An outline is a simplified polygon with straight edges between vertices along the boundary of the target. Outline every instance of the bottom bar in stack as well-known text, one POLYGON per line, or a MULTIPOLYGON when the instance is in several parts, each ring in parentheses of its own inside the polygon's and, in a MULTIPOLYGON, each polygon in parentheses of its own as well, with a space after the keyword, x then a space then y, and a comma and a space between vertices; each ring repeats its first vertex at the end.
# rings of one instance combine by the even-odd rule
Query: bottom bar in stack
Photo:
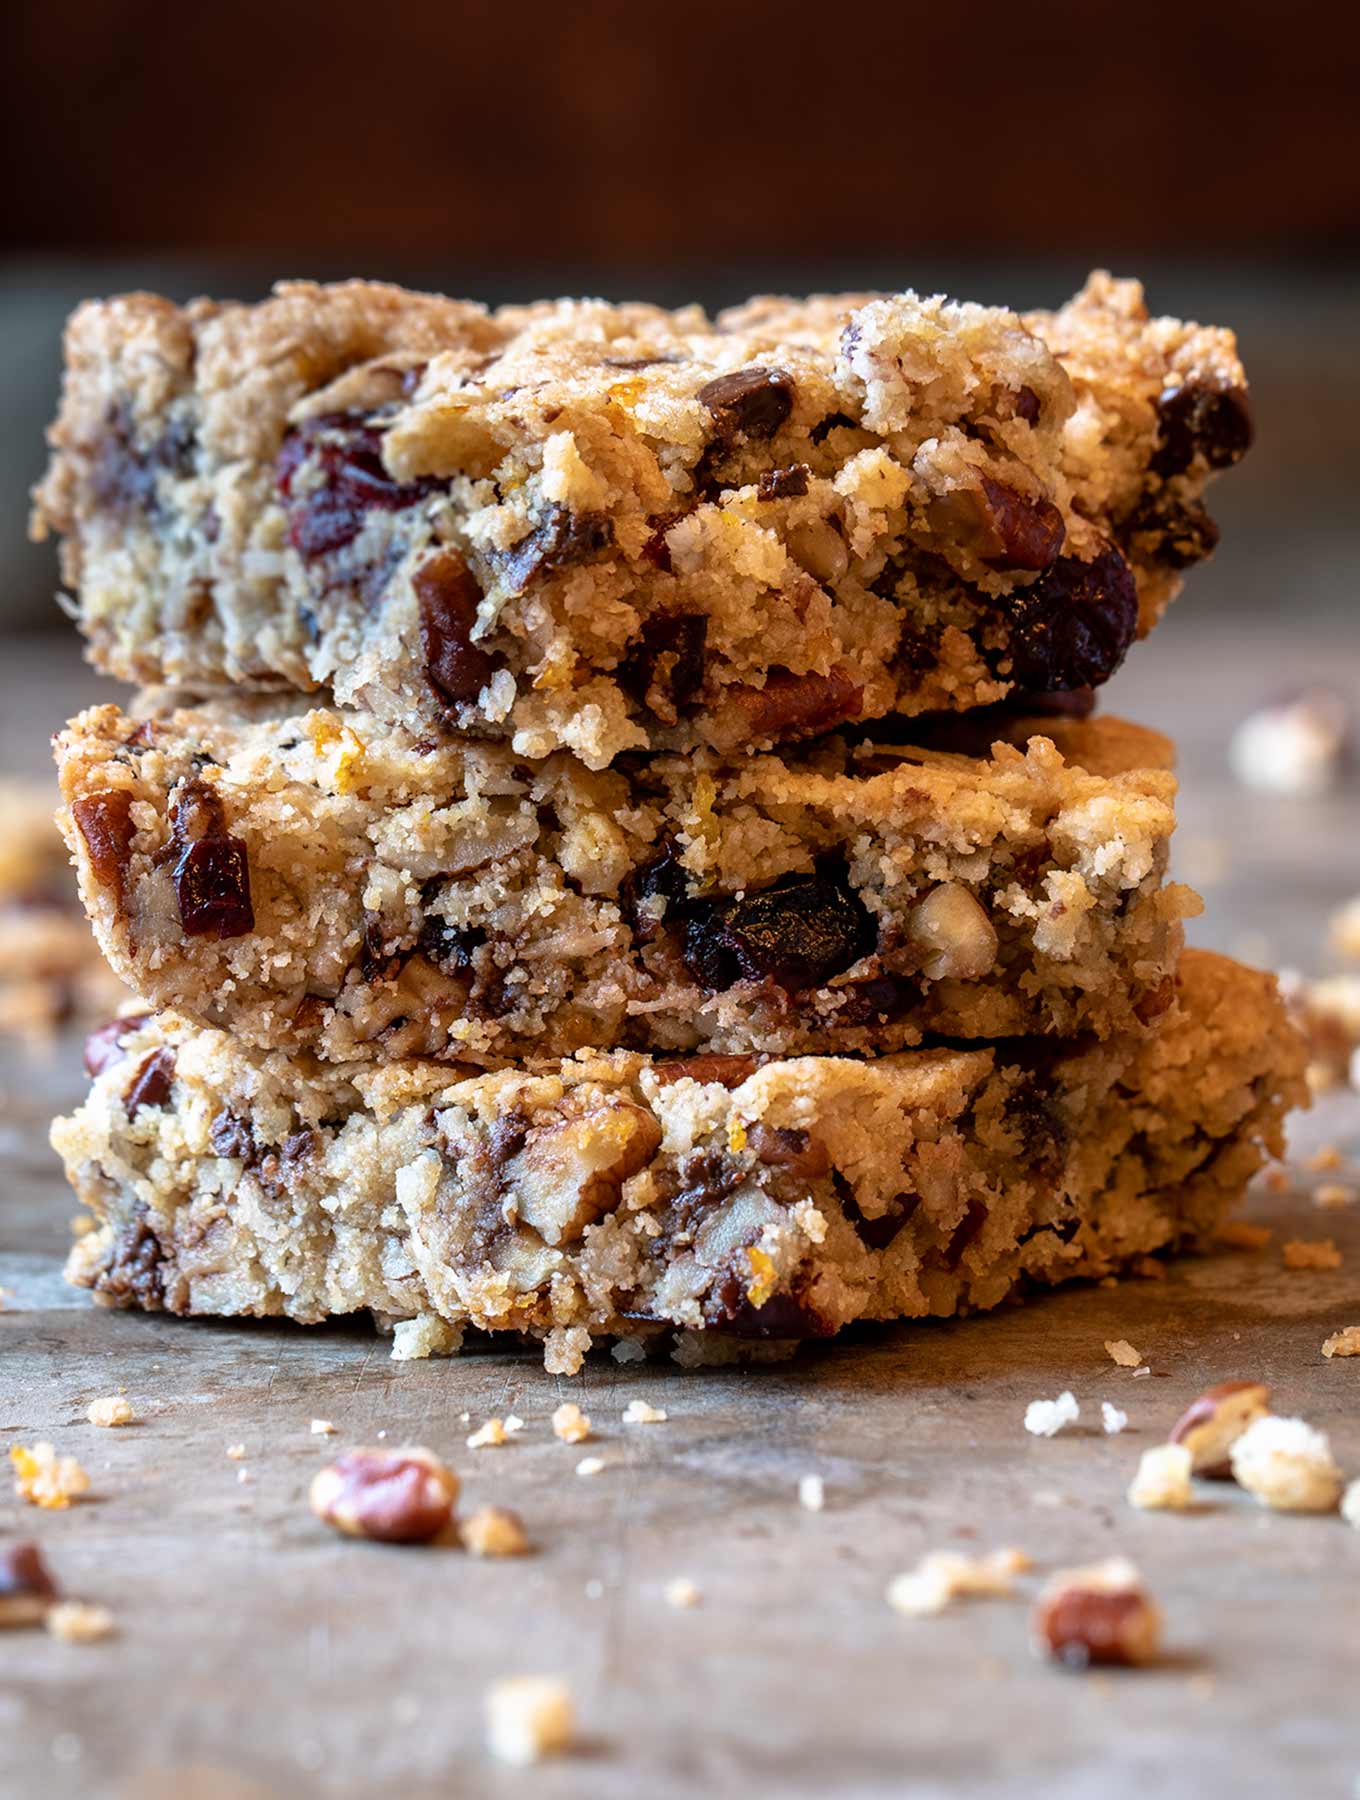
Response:
POLYGON ((284 1315, 306 1323, 365 1308, 398 1332, 397 1355, 454 1349, 465 1326, 541 1339, 549 1371, 575 1373, 593 1339, 673 1339, 681 1361, 719 1360, 750 1349, 752 1341, 826 1337, 854 1320, 945 1316, 995 1305, 1021 1287, 1106 1274, 1150 1254, 1207 1239, 1269 1151, 1279 1152, 1284 1111, 1305 1099, 1302 1048, 1269 977, 1204 952, 1186 953, 1176 1001, 1148 1038, 1077 1044, 1017 1040, 979 1047, 918 1049, 877 1058, 700 1056, 668 1061, 622 1051, 457 1078, 447 1064, 325 1065, 243 1048, 226 1035, 165 1013, 122 1022, 91 1039, 94 1088, 82 1109, 53 1128, 71 1182, 100 1224, 74 1246, 67 1274, 107 1303, 196 1315, 284 1315))

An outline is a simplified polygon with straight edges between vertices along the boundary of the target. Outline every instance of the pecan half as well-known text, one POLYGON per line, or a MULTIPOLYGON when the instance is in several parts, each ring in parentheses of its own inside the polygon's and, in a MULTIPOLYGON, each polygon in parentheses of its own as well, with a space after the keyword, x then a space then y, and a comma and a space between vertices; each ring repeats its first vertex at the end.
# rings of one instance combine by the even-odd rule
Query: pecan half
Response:
POLYGON ((316 1474, 309 1491, 309 1505, 314 1515, 342 1534, 395 1543, 429 1541, 449 1524, 460 1487, 458 1476, 426 1448, 413 1447, 391 1451, 379 1448, 355 1448, 316 1474))

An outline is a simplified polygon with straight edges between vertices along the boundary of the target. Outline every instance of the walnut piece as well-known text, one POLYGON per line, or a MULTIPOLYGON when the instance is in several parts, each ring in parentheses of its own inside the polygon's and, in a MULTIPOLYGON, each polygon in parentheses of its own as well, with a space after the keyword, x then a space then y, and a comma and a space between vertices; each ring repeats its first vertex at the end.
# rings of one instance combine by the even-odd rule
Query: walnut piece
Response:
POLYGON ((547 1244, 556 1246, 579 1239, 589 1224, 618 1205, 622 1185, 651 1159, 661 1141, 661 1127, 651 1113, 633 1105, 623 1104, 601 1107, 576 1117, 530 1130, 523 1149, 505 1166, 505 1185, 520 1219, 537 1231, 547 1244))
POLYGON ((1059 1572, 1050 1581, 1037 1601, 1030 1624, 1035 1651, 1074 1670, 1094 1666, 1134 1666, 1152 1662, 1160 1646, 1161 1612, 1144 1589, 1137 1569, 1126 1558, 1112 1558, 1096 1565, 1059 1572))
POLYGON ((998 947, 997 935, 983 906, 967 888, 951 882, 938 885, 911 910, 906 927, 912 939, 930 953, 922 969, 930 980, 978 978, 989 971, 995 963, 998 947))
POLYGON ((1324 1358, 1360 1356, 1360 1326, 1347 1326, 1328 1337, 1324 1342, 1321 1348, 1324 1358))
POLYGON ((310 1507, 317 1517, 344 1535, 397 1543, 429 1541, 448 1525, 459 1490, 458 1476, 426 1448, 410 1447, 391 1451, 380 1448, 355 1448, 319 1472, 310 1486, 310 1507))
POLYGON ((562 1753, 571 1748, 575 1734, 575 1720, 570 1691, 566 1683, 559 1678, 523 1675, 497 1681, 486 1691, 485 1708, 488 1748, 497 1759, 513 1766, 528 1766, 548 1756, 562 1753))
POLYGON ((1245 1380, 1230 1380, 1215 1385, 1195 1400, 1176 1423, 1169 1436, 1170 1445, 1183 1445, 1191 1457, 1191 1473, 1214 1479, 1231 1478, 1229 1455, 1234 1442, 1257 1420, 1269 1413, 1271 1390, 1266 1384, 1245 1380))

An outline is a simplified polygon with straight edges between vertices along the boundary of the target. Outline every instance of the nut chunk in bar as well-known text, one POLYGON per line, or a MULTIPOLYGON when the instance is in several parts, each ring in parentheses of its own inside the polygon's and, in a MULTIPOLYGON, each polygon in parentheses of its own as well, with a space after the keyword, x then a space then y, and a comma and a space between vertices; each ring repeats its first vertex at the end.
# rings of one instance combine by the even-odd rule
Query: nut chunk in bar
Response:
POLYGON ((861 719, 971 709, 1017 694, 1087 688, 1105 681, 1218 535, 1201 501, 1206 480, 1244 454, 1252 431, 1232 334, 1147 315, 1139 284, 1099 274, 1061 311, 1028 315, 908 293, 756 301, 711 321, 701 310, 569 301, 496 310, 371 284, 285 284, 258 306, 128 297, 83 305, 67 328, 65 389, 33 528, 65 535, 63 564, 96 665, 128 680, 202 687, 234 683, 318 690, 424 735, 507 736, 520 756, 570 749, 596 769, 631 749, 762 748, 861 719))
POLYGON ((59 739, 65 829, 101 948, 140 997, 225 1027, 256 1046, 311 1050, 333 1061, 418 1055, 481 1063, 594 1048, 875 1052, 915 1044, 926 1032, 961 1038, 1144 1030, 1169 1003, 1184 918, 1199 906, 1189 889, 1163 883, 1176 789, 1165 739, 1110 719, 987 719, 969 756, 953 750, 827 740, 815 750, 722 762, 708 753, 664 754, 593 772, 565 752, 529 765, 502 743, 416 741, 368 715, 248 696, 133 720, 109 704, 82 714, 59 739))
POLYGON ((79 1111, 53 1128, 71 1183, 99 1222, 72 1250, 67 1274, 109 1304, 202 1315, 286 1315, 305 1323, 368 1308, 381 1323, 422 1320, 421 1338, 450 1348, 466 1326, 542 1339, 548 1369, 574 1373, 593 1339, 678 1336, 681 1358, 731 1354, 742 1340, 828 1337, 852 1320, 933 1317, 992 1306, 1032 1284, 1103 1275, 1137 1258, 1209 1237, 1281 1132, 1282 1111, 1305 1096, 1302 1043, 1287 1021, 1271 978, 1206 953, 1186 952, 1179 996, 1152 1036, 1041 1053, 1031 1040, 1008 1046, 916 1050, 875 1059, 706 1056, 656 1061, 626 1051, 467 1076, 429 1062, 336 1066, 250 1050, 226 1034, 167 1014, 133 1023, 79 1111), (157 1058, 169 1062, 169 1080, 157 1099, 136 1101, 139 1072, 157 1058))

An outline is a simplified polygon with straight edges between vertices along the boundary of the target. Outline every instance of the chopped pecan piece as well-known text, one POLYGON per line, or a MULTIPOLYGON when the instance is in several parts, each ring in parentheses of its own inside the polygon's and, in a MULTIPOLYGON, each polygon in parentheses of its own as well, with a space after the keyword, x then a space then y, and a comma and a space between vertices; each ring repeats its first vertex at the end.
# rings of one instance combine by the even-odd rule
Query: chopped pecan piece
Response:
POLYGON ((1060 510, 1045 498, 1030 498, 990 476, 981 475, 978 487, 958 488, 932 501, 927 512, 933 529, 999 571, 1042 571, 1058 558, 1065 536, 1065 524, 1060 510))
POLYGON ((631 1104, 604 1105, 581 1115, 530 1129, 522 1147, 503 1170, 503 1187, 518 1217, 553 1247, 579 1238, 588 1225, 618 1204, 623 1183, 650 1160, 661 1141, 661 1127, 651 1113, 631 1104))
POLYGON ((784 669, 773 670, 763 687, 729 688, 710 719, 710 736, 716 748, 727 753, 764 740, 782 740, 822 733, 845 721, 860 717, 864 690, 843 667, 837 666, 827 675, 812 674, 796 675, 784 669))
POLYGON ((379 1448, 356 1448, 317 1473, 308 1492, 312 1513, 342 1534, 393 1543, 428 1542, 449 1524, 460 1487, 458 1476, 426 1448, 414 1447, 392 1451, 379 1448))
POLYGON ((86 846, 93 874, 101 885, 115 889, 121 906, 126 876, 126 868, 136 830, 130 815, 132 796, 127 789, 113 789, 77 798, 72 804, 71 811, 86 846))
POLYGON ((147 1054, 139 1064, 125 1092, 124 1104, 128 1117, 132 1118, 141 1106, 162 1107, 170 1097, 175 1067, 175 1058, 172 1050, 163 1046, 147 1054))
POLYGON ((1135 1666, 1153 1661, 1160 1646, 1161 1612, 1143 1588, 1137 1570, 1124 1558, 1113 1558, 1091 1567, 1064 1571, 1055 1575, 1039 1598, 1031 1619, 1035 1650, 1071 1669, 1082 1669, 1092 1665, 1135 1666))

